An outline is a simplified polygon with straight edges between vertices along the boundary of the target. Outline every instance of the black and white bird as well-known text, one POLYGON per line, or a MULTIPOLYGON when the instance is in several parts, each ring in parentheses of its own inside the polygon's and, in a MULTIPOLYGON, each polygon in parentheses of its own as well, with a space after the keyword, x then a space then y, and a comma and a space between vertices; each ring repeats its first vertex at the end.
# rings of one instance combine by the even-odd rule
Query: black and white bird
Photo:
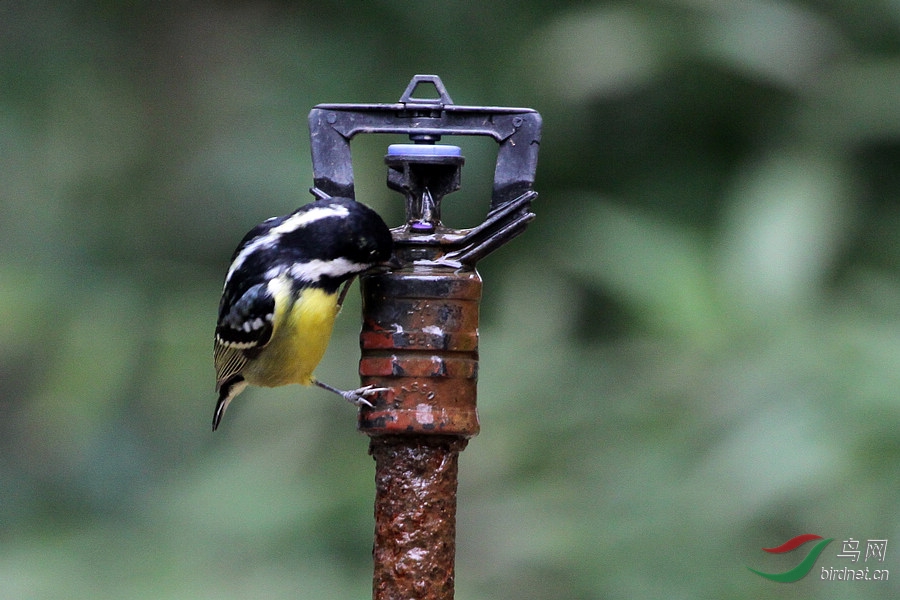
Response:
POLYGON ((392 238, 388 227, 375 211, 351 199, 334 197, 314 201, 285 216, 268 219, 248 232, 235 250, 225 280, 215 333, 214 356, 218 397, 213 419, 213 431, 217 428, 230 402, 249 385, 272 387, 295 383, 318 386, 338 394, 356 405, 372 405, 366 398, 385 390, 369 386, 345 392, 319 381, 312 374, 327 349, 335 320, 348 287, 356 276, 389 260, 392 252, 392 238))

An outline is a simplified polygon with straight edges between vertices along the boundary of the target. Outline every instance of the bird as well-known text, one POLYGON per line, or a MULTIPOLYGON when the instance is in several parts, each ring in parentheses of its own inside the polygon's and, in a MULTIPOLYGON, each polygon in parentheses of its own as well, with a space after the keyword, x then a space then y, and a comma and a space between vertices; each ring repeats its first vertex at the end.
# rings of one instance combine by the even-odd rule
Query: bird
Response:
POLYGON ((313 374, 328 345, 336 317, 349 287, 357 276, 371 269, 387 264, 392 255, 392 238, 390 230, 377 212, 354 199, 339 197, 324 197, 302 206, 288 215, 268 219, 249 231, 235 249, 225 278, 215 331, 214 360, 218 397, 211 427, 215 431, 231 401, 249 385, 271 387, 293 384, 314 385, 340 395, 357 406, 373 406, 367 399, 387 389, 370 386, 344 391, 319 381, 313 374))

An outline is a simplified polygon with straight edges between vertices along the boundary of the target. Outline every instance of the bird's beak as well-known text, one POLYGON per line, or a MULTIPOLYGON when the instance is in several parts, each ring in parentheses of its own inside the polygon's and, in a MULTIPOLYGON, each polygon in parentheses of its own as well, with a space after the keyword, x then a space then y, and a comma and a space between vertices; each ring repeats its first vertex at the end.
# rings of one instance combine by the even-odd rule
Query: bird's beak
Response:
POLYGON ((399 269, 404 265, 396 256, 392 256, 390 259, 376 264, 366 270, 365 274, 370 274, 383 273, 399 269))
POLYGON ((403 267, 403 262, 396 255, 392 255, 390 259, 381 263, 381 266, 389 270, 394 270, 399 269, 403 267))

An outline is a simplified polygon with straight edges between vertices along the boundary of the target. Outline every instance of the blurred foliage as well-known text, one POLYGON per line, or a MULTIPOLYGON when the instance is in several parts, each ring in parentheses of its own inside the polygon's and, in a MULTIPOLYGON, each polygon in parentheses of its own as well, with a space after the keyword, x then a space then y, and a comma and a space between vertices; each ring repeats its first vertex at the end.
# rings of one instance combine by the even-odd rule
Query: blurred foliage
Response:
MULTIPOLYGON (((900 589, 900 499, 900 3, 895 0, 638 0, 630 2, 331 2, 11 2, 0 6, 0 521, 0 596, 7 598, 362 598, 370 595, 372 465, 350 409, 317 391, 295 388, 246 392, 216 436, 208 431, 213 404, 211 338, 222 278, 233 247, 250 225, 311 200, 306 113, 317 102, 394 102, 415 73, 439 73, 456 103, 536 107, 545 118, 535 223, 523 237, 485 261, 480 404, 482 431, 461 457, 458 599, 790 598, 896 598, 900 589), (817 565, 841 568, 840 540, 886 538, 889 582, 823 582, 815 571, 797 584, 773 584, 745 569, 788 570, 800 558, 759 552, 806 531, 835 538, 817 565)), ((447 200, 450 224, 478 222, 485 209, 494 149, 466 139, 463 191, 447 200)), ((384 188, 383 140, 360 142, 355 164, 361 198, 398 223, 400 198, 384 188)), ((319 376, 349 387, 355 380, 359 303, 348 302, 319 376)))

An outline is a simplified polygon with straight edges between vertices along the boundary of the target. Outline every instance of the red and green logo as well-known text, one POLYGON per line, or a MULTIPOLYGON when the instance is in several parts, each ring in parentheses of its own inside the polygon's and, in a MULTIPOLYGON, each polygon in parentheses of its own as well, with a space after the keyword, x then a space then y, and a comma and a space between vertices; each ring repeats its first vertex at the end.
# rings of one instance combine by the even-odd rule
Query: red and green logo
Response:
POLYGON ((820 535, 810 534, 802 534, 790 539, 779 546, 771 548, 763 548, 767 553, 780 554, 793 551, 809 541, 820 540, 797 566, 787 571, 780 573, 767 573, 748 567, 750 571, 775 582, 788 583, 796 582, 806 576, 812 569, 816 560, 827 545, 831 542, 834 538, 822 539, 820 535))

